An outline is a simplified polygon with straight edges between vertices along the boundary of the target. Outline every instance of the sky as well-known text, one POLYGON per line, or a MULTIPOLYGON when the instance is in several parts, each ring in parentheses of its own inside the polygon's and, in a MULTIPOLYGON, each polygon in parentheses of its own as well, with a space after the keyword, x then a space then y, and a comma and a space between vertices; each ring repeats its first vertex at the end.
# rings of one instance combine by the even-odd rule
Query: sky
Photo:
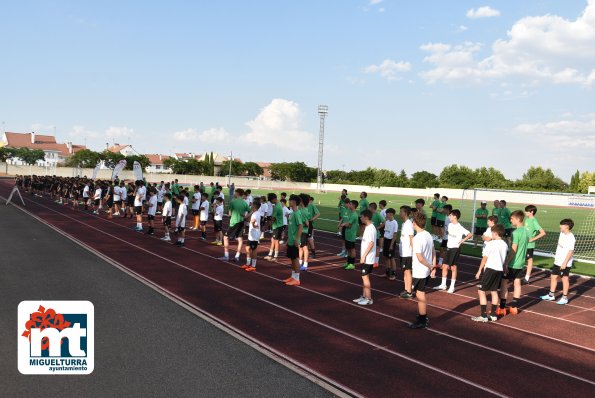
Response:
POLYGON ((560 0, 418 1, 392 0, 118 1, 87 2, 50 0, 20 2, 1 0, 0 67, 0 120, 4 131, 54 133, 61 142, 71 141, 101 151, 109 143, 131 144, 139 153, 218 152, 250 161, 300 161, 317 166, 319 122, 317 105, 327 104, 323 169, 361 169, 369 166, 413 173, 424 169, 437 174, 449 164, 498 168, 509 178, 519 178, 531 166, 548 167, 567 182, 574 171, 595 171, 595 0, 560 0))

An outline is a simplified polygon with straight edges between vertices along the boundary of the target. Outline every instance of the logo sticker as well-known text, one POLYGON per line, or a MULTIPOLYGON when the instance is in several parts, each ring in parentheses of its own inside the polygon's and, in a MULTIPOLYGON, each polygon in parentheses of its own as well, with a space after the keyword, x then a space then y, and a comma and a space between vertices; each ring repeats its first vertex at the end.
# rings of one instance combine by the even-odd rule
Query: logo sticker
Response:
POLYGON ((18 368, 21 374, 90 374, 94 368, 94 305, 88 301, 22 301, 18 307, 18 368))

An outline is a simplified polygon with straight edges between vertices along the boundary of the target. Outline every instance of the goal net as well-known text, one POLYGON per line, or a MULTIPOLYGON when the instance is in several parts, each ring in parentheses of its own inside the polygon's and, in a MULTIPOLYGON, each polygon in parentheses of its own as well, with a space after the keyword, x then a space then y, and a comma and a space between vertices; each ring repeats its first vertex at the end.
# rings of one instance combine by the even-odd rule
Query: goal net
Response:
POLYGON ((527 205, 531 204, 537 207, 536 217, 540 225, 546 231, 546 236, 536 241, 536 254, 544 256, 553 256, 556 250, 559 234, 559 224, 562 219, 569 218, 574 221, 573 232, 576 238, 574 259, 581 261, 595 263, 595 195, 525 191, 492 190, 488 189, 469 189, 464 191, 461 198, 460 207, 462 214, 462 224, 472 231, 475 226, 475 211, 479 208, 482 201, 487 201, 488 215, 492 214, 494 200, 505 200, 511 212, 515 210, 524 210, 527 205))

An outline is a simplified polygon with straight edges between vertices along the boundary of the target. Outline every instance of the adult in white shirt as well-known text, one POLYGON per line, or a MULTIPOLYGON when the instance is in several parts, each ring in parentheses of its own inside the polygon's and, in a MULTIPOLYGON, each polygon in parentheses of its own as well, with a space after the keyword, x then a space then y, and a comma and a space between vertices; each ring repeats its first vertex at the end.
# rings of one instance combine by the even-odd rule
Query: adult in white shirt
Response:
POLYGON ((426 328, 429 323, 429 319, 427 315, 427 305, 425 291, 429 278, 430 274, 435 275, 436 258, 433 241, 430 233, 425 230, 426 221, 426 216, 421 212, 417 212, 414 217, 413 222, 416 235, 413 240, 412 278, 413 276, 412 290, 415 294, 418 301, 418 315, 416 321, 408 326, 413 329, 426 328))
POLYGON ((364 227, 364 231, 362 237, 360 253, 360 259, 363 291, 361 296, 357 299, 353 300, 356 304, 364 306, 373 304, 371 293, 371 284, 369 275, 371 274, 375 262, 376 252, 377 231, 371 220, 372 216, 372 212, 367 208, 360 213, 360 219, 364 227))

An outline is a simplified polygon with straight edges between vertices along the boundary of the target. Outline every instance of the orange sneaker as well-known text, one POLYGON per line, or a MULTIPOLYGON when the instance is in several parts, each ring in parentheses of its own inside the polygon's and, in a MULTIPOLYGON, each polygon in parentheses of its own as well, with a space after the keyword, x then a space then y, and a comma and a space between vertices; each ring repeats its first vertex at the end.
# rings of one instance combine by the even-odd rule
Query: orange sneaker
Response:
POLYGON ((379 267, 379 263, 375 262, 373 265, 373 268, 378 268, 379 267))
POLYGON ((512 315, 517 315, 518 313, 519 312, 517 307, 510 307, 509 309, 509 313, 512 315))
POLYGON ((246 269, 250 267, 250 265, 246 264, 244 265, 243 265, 239 268, 243 269, 246 269))
POLYGON ((506 316, 506 309, 504 308, 497 308, 496 311, 496 315, 498 316, 502 316, 500 317, 506 316))
POLYGON ((250 272, 256 271, 256 267, 248 266, 250 267, 245 268, 245 271, 250 272))
POLYGON ((286 283, 292 280, 294 278, 290 277, 286 279, 281 282, 286 283))
POLYGON ((284 283, 288 286, 300 286, 300 281, 299 281, 295 279, 291 278, 288 282, 284 283))

